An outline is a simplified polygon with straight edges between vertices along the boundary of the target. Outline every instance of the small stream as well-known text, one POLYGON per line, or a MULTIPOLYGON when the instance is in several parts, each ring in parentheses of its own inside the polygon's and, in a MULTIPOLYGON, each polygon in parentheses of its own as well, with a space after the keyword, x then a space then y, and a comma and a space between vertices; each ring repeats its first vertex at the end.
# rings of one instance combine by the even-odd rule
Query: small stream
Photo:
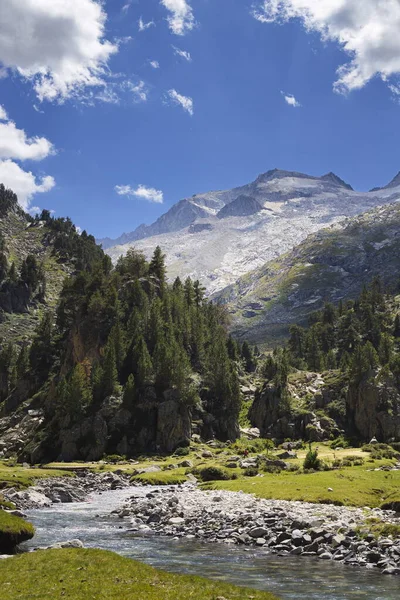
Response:
MULTIPOLYGON (((180 540, 176 541, 151 535, 140 537, 128 532, 129 524, 110 514, 112 510, 121 506, 125 499, 133 494, 138 495, 140 488, 112 491, 95 494, 86 503, 57 504, 48 509, 32 510, 27 513, 37 532, 34 538, 24 547, 32 548, 49 545, 79 537, 85 546, 106 549, 172 572, 193 574, 272 592, 283 600, 400 600, 400 577, 383 576, 378 572, 343 565, 333 562, 310 558, 280 557, 257 550, 180 540)), ((144 495, 150 491, 147 487, 142 489, 144 495)))

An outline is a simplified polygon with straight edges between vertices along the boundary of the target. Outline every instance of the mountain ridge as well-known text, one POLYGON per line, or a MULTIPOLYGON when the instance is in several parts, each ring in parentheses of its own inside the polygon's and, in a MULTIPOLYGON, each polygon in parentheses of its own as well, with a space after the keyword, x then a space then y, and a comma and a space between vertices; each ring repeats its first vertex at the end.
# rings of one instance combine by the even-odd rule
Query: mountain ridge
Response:
POLYGON ((155 246, 159 245, 167 256, 168 273, 172 280, 176 277, 198 279, 213 294, 234 283, 238 278, 289 251, 311 234, 325 227, 374 208, 400 199, 400 180, 394 179, 389 186, 372 192, 358 192, 334 173, 330 172, 318 177, 292 171, 274 169, 261 174, 252 182, 229 190, 222 190, 199 194, 182 200, 173 206, 152 225, 140 227, 131 234, 124 234, 123 243, 106 249, 114 262, 132 246, 150 256, 155 246))
POLYGON ((396 202, 373 210, 312 234, 294 249, 277 260, 265 263, 262 267, 245 275, 219 293, 214 295, 213 299, 227 308, 232 317, 231 329, 237 337, 258 343, 262 340, 272 341, 285 337, 291 324, 305 324, 309 316, 328 302, 337 303, 341 300, 355 298, 374 277, 379 276, 385 286, 392 286, 399 280, 400 232, 400 203, 396 202))
MULTIPOLYGON (((347 189, 353 191, 353 188, 332 172, 326 174, 319 177, 308 175, 295 171, 288 171, 281 169, 275 168, 257 176, 253 182, 236 187, 231 190, 217 190, 193 195, 193 196, 181 199, 170 207, 167 212, 162 215, 153 223, 149 225, 143 224, 139 225, 136 229, 131 232, 125 232, 115 239, 109 237, 101 238, 96 240, 105 250, 117 245, 121 245, 163 233, 167 233, 173 231, 172 229, 163 228, 167 215, 174 216, 178 211, 178 207, 186 206, 189 202, 194 207, 200 209, 196 216, 205 217, 209 214, 207 209, 221 210, 225 206, 235 200, 241 195, 241 190, 249 185, 255 185, 261 182, 271 180, 273 177, 281 179, 285 177, 296 177, 304 179, 327 181, 347 189), (205 196, 208 196, 205 206, 198 205, 198 201, 202 202, 205 196), (214 206, 207 206, 213 202, 212 197, 215 197, 214 206), (223 204, 225 196, 230 199, 223 204), (217 203, 222 202, 222 206, 217 203)), ((188 220, 187 224, 182 224, 182 228, 193 222, 188 220)))

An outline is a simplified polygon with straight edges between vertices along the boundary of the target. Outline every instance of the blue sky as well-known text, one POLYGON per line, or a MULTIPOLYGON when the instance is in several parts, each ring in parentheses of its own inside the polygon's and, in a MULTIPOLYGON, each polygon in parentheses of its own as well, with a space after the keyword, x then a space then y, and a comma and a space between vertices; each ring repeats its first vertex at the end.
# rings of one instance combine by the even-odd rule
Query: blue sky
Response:
POLYGON ((164 0, 107 0, 101 9, 94 0, 40 0, 42 11, 31 15, 28 0, 3 0, 0 12, 0 103, 4 111, 0 141, 0 175, 22 187, 23 205, 54 209, 58 216, 69 215, 76 224, 99 237, 115 237, 141 224, 153 221, 181 198, 203 191, 233 187, 253 180, 260 173, 275 167, 318 175, 332 170, 360 191, 387 183, 400 169, 398 145, 400 118, 398 78, 400 43, 367 46, 372 30, 381 41, 400 23, 400 13, 391 0, 383 0, 392 11, 391 16, 374 14, 374 0, 345 2, 338 0, 164 0), (35 35, 30 39, 26 27, 14 32, 15 22, 26 22, 52 43, 39 45, 35 35), (54 6, 69 4, 69 26, 61 27, 54 6), (88 30, 81 30, 78 18, 87 7, 88 30), (23 45, 12 51, 4 41, 8 36, 23 45), (64 39, 78 52, 66 56, 64 39), (364 29, 367 34, 355 40, 354 32, 364 29), (336 70, 343 65, 352 66, 343 73, 336 70), (54 52, 54 38, 61 41, 54 52), (82 78, 76 77, 83 63, 82 78), (349 33, 349 21, 355 29, 349 33))

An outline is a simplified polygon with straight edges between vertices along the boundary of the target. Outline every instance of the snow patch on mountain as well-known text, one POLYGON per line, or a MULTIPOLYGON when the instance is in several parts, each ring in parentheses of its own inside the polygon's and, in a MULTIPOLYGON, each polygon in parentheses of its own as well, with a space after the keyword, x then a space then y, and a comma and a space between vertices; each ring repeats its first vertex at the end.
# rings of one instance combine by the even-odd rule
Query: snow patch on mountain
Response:
POLYGON ((252 183, 229 190, 215 191, 196 195, 180 201, 150 226, 142 225, 130 234, 126 234, 111 247, 108 239, 104 246, 114 261, 132 246, 150 256, 158 244, 166 254, 169 278, 189 276, 202 282, 211 295, 232 283, 241 276, 290 250, 312 233, 341 221, 345 218, 360 214, 380 205, 400 200, 400 180, 394 179, 387 187, 368 192, 358 192, 333 173, 318 177, 274 169, 257 177, 252 183))

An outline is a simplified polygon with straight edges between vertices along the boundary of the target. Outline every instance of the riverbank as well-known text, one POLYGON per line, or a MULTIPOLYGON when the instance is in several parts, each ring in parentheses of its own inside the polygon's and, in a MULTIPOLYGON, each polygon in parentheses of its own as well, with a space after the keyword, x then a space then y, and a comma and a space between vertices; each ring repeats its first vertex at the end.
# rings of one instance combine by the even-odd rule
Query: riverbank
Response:
POLYGON ((380 570, 383 574, 400 575, 400 520, 397 512, 377 509, 343 507, 277 500, 265 500, 240 492, 216 491, 201 491, 193 483, 179 486, 150 489, 144 497, 142 493, 135 494, 115 513, 119 518, 128 521, 126 528, 134 534, 141 535, 152 534, 205 542, 230 544, 246 547, 255 547, 281 555, 318 557, 322 560, 332 560, 350 565, 380 570), (375 533, 370 532, 375 526, 375 533))
POLYGON ((111 490, 121 489, 130 485, 130 476, 122 472, 109 472, 95 473, 89 470, 82 469, 77 472, 73 478, 67 477, 50 477, 39 480, 37 484, 26 489, 20 490, 12 487, 4 489, 2 495, 8 501, 14 504, 17 509, 24 510, 49 507, 53 504, 77 502, 84 502, 90 494, 111 490))
POLYGON ((0 587, 2 600, 18 600, 32 598, 43 600, 62 597, 73 600, 87 600, 91 598, 110 600, 120 600, 124 598, 136 598, 142 600, 186 600, 191 597, 200 600, 251 600, 278 600, 269 593, 252 589, 240 588, 229 584, 211 581, 200 577, 171 574, 104 550, 74 549, 61 549, 36 552, 22 555, 0 562, 0 587))

